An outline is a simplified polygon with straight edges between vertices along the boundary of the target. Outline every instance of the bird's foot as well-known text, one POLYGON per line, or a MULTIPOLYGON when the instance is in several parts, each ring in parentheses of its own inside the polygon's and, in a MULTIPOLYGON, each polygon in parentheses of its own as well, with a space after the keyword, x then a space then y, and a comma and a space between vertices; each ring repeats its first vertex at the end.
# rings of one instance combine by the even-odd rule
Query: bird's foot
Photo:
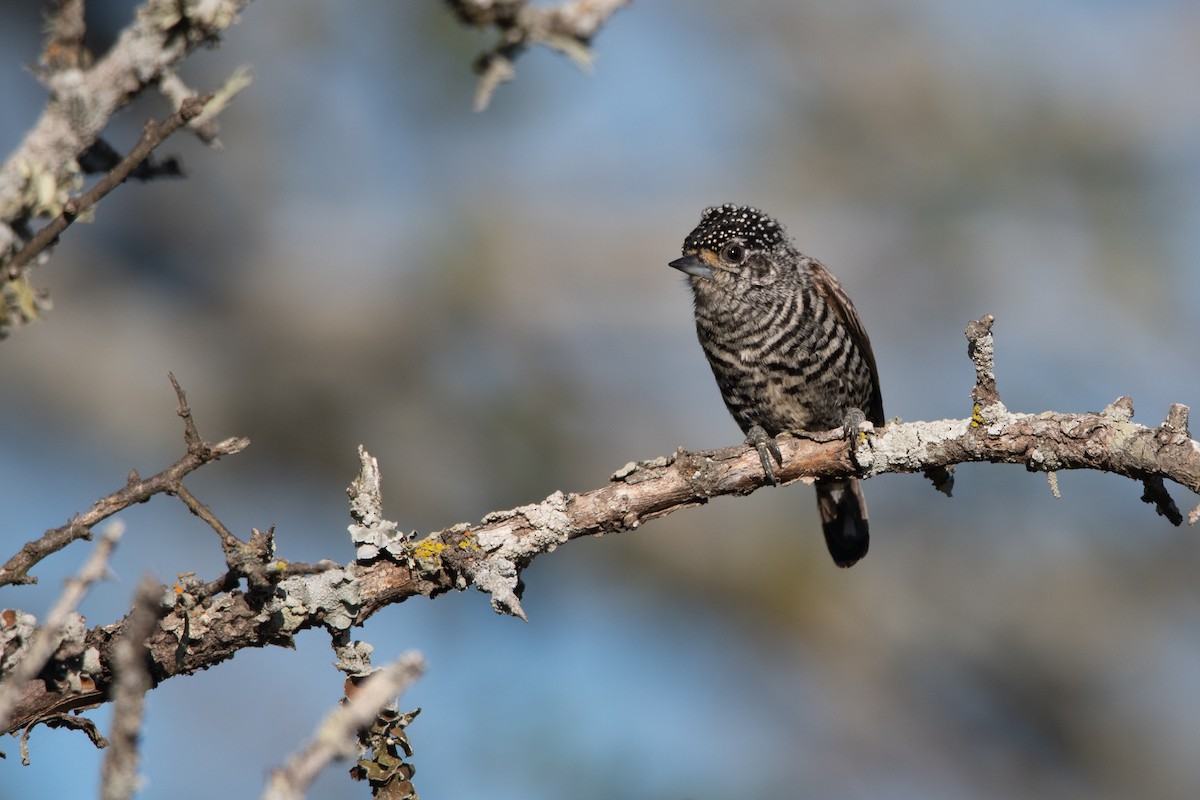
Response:
POLYGON ((866 419, 864 412, 858 408, 850 408, 843 414, 843 431, 845 439, 854 446, 858 445, 863 437, 862 426, 866 419))
POLYGON ((756 448, 767 480, 773 485, 778 484, 771 462, 772 457, 779 466, 783 465, 782 455, 774 438, 769 435, 761 425, 754 425, 747 433, 746 444, 756 448))

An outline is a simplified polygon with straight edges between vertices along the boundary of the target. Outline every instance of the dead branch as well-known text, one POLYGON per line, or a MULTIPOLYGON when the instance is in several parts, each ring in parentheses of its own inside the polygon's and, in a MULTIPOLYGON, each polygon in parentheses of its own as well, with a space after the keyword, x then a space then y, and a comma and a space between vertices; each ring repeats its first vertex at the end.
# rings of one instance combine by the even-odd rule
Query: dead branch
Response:
POLYGON ((181 174, 177 163, 151 164, 149 153, 179 127, 188 126, 208 144, 217 145, 214 116, 247 81, 243 73, 235 75, 213 95, 197 103, 197 93, 187 88, 174 70, 196 48, 213 43, 251 0, 216 0, 204 3, 166 3, 147 0, 107 53, 95 61, 84 45, 84 3, 79 0, 58 0, 47 21, 47 41, 41 57, 42 70, 37 74, 51 94, 39 118, 16 149, 0 167, 0 339, 15 327, 40 317, 52 305, 46 292, 32 287, 27 270, 71 223, 126 178, 181 174), (177 112, 161 125, 150 120, 134 150, 123 161, 100 137, 114 115, 147 87, 157 85, 177 112), (81 197, 73 197, 82 187, 85 173, 103 171, 109 173, 81 197), (48 218, 52 221, 34 232, 34 219, 48 218))
POLYGON ((4 681, 0 682, 0 725, 7 724, 20 699, 21 690, 41 671, 72 634, 69 629, 73 624, 82 629, 82 617, 76 613, 76 609, 92 584, 106 575, 111 554, 125 527, 118 521, 114 521, 96 544, 93 552, 76 577, 68 581, 66 587, 49 612, 45 624, 22 640, 2 664, 4 681))
POLYGON ((543 45, 566 55, 582 70, 590 70, 592 61, 591 42, 613 14, 633 0, 569 0, 553 7, 539 7, 525 0, 446 0, 448 4, 462 24, 482 28, 495 28, 499 34, 498 43, 475 59, 474 69, 480 75, 474 105, 476 111, 485 110, 498 85, 515 77, 514 60, 531 45, 543 45))
POLYGON ((81 215, 93 208, 100 200, 124 181, 137 167, 145 162, 153 150, 180 128, 200 115, 213 95, 209 94, 202 97, 192 97, 185 100, 177 111, 161 124, 151 120, 146 123, 140 140, 127 156, 119 161, 105 176, 79 197, 66 200, 59 215, 44 226, 15 254, 6 266, 6 279, 11 281, 21 277, 22 271, 33 259, 50 245, 81 215))
MULTIPOLYGON (((583 493, 556 492, 540 503, 490 513, 477 524, 460 524, 416 540, 383 516, 378 463, 364 451, 360 453, 362 468, 350 489, 356 559, 352 564, 295 565, 273 556, 269 534, 254 533, 238 560, 229 557, 230 574, 209 584, 184 577, 146 643, 151 683, 214 666, 244 648, 290 644, 297 631, 324 626, 342 643, 346 632, 385 607, 417 595, 428 597, 474 585, 490 595, 495 610, 524 618, 519 596, 521 572, 535 559, 574 539, 635 530, 648 521, 723 495, 747 495, 767 485, 754 449, 738 446, 719 450, 691 452, 680 449, 670 456, 626 464, 605 485, 583 493), (237 575, 252 575, 247 591, 238 588, 237 575)), ((1113 472, 1154 488, 1146 496, 1163 514, 1169 500, 1165 480, 1200 493, 1200 444, 1189 437, 1186 406, 1173 405, 1164 424, 1153 428, 1132 423, 1132 401, 1122 397, 1100 412, 1021 414, 1008 411, 999 400, 992 363, 991 320, 987 317, 968 328, 969 352, 977 368, 975 401, 969 418, 928 422, 891 422, 852 448, 839 430, 780 439, 784 463, 776 474, 783 484, 825 476, 947 471, 955 464, 971 462, 1015 463, 1048 474, 1069 468, 1113 472)), ((90 657, 61 669, 76 679, 51 686, 34 677, 23 689, 7 730, 17 730, 69 708, 107 701, 113 680, 114 644, 126 631, 125 620, 82 633, 73 646, 90 657)), ((229 439, 229 452, 245 447, 245 440, 229 439)), ((148 496, 147 482, 137 481, 138 496, 148 496)))
POLYGON ((95 142, 115 114, 141 92, 173 72, 192 51, 211 43, 234 22, 250 0, 216 0, 201 4, 145 2, 108 52, 91 65, 74 41, 82 38, 81 4, 63 2, 48 26, 51 34, 43 60, 49 71, 41 76, 51 96, 39 119, 0 169, 0 247, 0 254, 9 252, 20 237, 11 225, 20 220, 58 214, 78 179, 77 157, 95 142))
POLYGON ((114 648, 116 682, 113 688, 113 715, 109 749, 101 769, 101 800, 126 800, 134 796, 140 786, 137 770, 145 693, 150 689, 151 684, 145 661, 145 640, 153 629, 161 603, 163 587, 151 578, 145 577, 139 583, 123 637, 114 648))
POLYGON ((267 800, 302 800, 309 785, 332 760, 354 757, 361 751, 359 735, 380 716, 381 711, 390 705, 394 709, 394 698, 405 691, 424 672, 425 664, 421 654, 409 651, 388 666, 376 671, 356 686, 352 680, 347 680, 347 700, 329 713, 303 748, 291 756, 283 767, 274 771, 263 797, 267 800))
POLYGON ((39 538, 28 542, 0 568, 0 585, 35 583, 37 579, 28 575, 28 570, 46 557, 81 539, 90 539, 92 526, 132 505, 143 502, 160 493, 178 494, 185 476, 199 467, 225 456, 243 451, 250 443, 247 438, 234 437, 215 444, 203 442, 195 431, 186 402, 186 397, 173 376, 169 376, 180 403, 179 415, 184 418, 187 453, 172 465, 150 478, 142 479, 135 470, 130 472, 126 486, 100 499, 88 510, 75 516, 65 525, 47 531, 39 538))

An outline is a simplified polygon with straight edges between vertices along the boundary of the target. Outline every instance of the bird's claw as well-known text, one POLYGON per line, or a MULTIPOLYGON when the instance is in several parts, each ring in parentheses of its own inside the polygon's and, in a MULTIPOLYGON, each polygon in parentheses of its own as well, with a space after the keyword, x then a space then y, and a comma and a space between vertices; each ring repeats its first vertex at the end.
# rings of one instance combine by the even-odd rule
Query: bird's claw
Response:
POLYGON ((862 435, 861 427, 866 420, 864 412, 860 409, 856 408, 850 408, 845 413, 843 417, 843 427, 845 438, 853 445, 857 446, 862 435))
POLYGON ((771 463, 772 457, 779 466, 783 466, 782 454, 775 439, 766 433, 765 429, 758 425, 754 425, 747 434, 746 443, 756 448, 767 480, 773 485, 777 485, 778 481, 771 463))

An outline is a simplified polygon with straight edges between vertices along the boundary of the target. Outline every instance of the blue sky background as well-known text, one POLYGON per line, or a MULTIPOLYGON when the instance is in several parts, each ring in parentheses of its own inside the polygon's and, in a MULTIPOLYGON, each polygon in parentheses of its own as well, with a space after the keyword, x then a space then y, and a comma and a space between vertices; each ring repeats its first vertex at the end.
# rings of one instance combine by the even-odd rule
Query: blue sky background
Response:
MULTIPOLYGON (((1200 9, 1188 2, 959 2, 634 2, 599 35, 592 75, 545 51, 527 53, 486 114, 473 113, 470 62, 491 37, 459 28, 441 4, 259 0, 216 49, 195 55, 182 74, 203 90, 248 64, 256 80, 223 116, 220 152, 180 136, 162 149, 185 159, 188 180, 124 185, 101 204, 94 224, 74 226, 35 279, 53 292, 54 312, 0 344, 0 538, 11 551, 119 486, 131 467, 149 475, 184 451, 167 369, 183 382, 204 437, 250 436, 248 452, 197 472, 187 485, 236 533, 274 524, 283 557, 350 559, 345 496, 360 442, 381 460, 387 514, 422 533, 564 491, 594 489, 626 461, 738 442, 692 331, 688 293, 669 262, 706 205, 734 200, 767 208, 845 283, 874 341, 889 418, 966 417, 972 376, 962 331, 968 321, 994 313, 1000 393, 1013 411, 1092 411, 1130 393, 1140 422, 1157 425, 1171 403, 1200 404, 1197 233, 1200 216, 1200 9)), ((963 466, 950 501, 915 476, 883 476, 866 484, 875 536, 870 557, 849 572, 835 569, 824 552, 810 489, 790 486, 679 513, 625 535, 570 543, 526 572, 528 624, 495 616, 478 592, 408 602, 373 617, 361 632, 381 663, 412 647, 426 654, 429 672, 401 702, 425 709, 410 730, 421 796, 521 798, 1188 797, 1200 791, 1194 744, 1200 734, 1200 601, 1195 530, 1173 528, 1138 501, 1142 487, 1107 475, 1060 474, 1061 500, 1051 498, 1044 477, 1013 467, 963 466)), ((311 631, 291 650, 250 651, 198 676, 171 680, 148 696, 144 797, 252 796, 337 699, 342 686, 325 636, 311 631)), ((219 574, 221 557, 213 534, 169 497, 128 510, 112 581, 94 589, 83 609, 92 625, 119 618, 140 575, 219 574)), ((37 729, 29 769, 19 765, 13 740, 0 767, 0 797, 95 795, 100 755, 78 734, 37 729)), ((14 149, 46 99, 27 67, 38 57, 40 12, 33 2, 0 8, 0 151, 14 149)), ((42 562, 39 586, 0 590, 0 605, 42 614, 89 549, 82 543, 42 562)), ((106 137, 122 151, 166 104, 148 95, 115 119, 106 137)), ((89 4, 97 49, 131 18, 133 3, 89 4)), ((311 796, 362 796, 333 769, 311 796)))

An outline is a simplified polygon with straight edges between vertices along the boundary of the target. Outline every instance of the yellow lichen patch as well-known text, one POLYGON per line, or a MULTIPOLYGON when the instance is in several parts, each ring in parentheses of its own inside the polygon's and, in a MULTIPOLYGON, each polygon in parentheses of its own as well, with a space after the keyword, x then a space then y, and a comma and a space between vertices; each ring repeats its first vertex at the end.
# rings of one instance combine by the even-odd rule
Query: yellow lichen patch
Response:
POLYGON ((469 531, 464 533, 462 538, 458 543, 459 548, 468 550, 481 551, 482 547, 478 543, 472 536, 469 531))
POLYGON ((982 410, 979 404, 974 404, 970 426, 974 428, 983 426, 987 424, 981 412, 982 410))
POLYGON ((424 560, 437 559, 446 548, 445 544, 431 538, 426 538, 415 545, 413 549, 413 556, 419 560, 424 560))

